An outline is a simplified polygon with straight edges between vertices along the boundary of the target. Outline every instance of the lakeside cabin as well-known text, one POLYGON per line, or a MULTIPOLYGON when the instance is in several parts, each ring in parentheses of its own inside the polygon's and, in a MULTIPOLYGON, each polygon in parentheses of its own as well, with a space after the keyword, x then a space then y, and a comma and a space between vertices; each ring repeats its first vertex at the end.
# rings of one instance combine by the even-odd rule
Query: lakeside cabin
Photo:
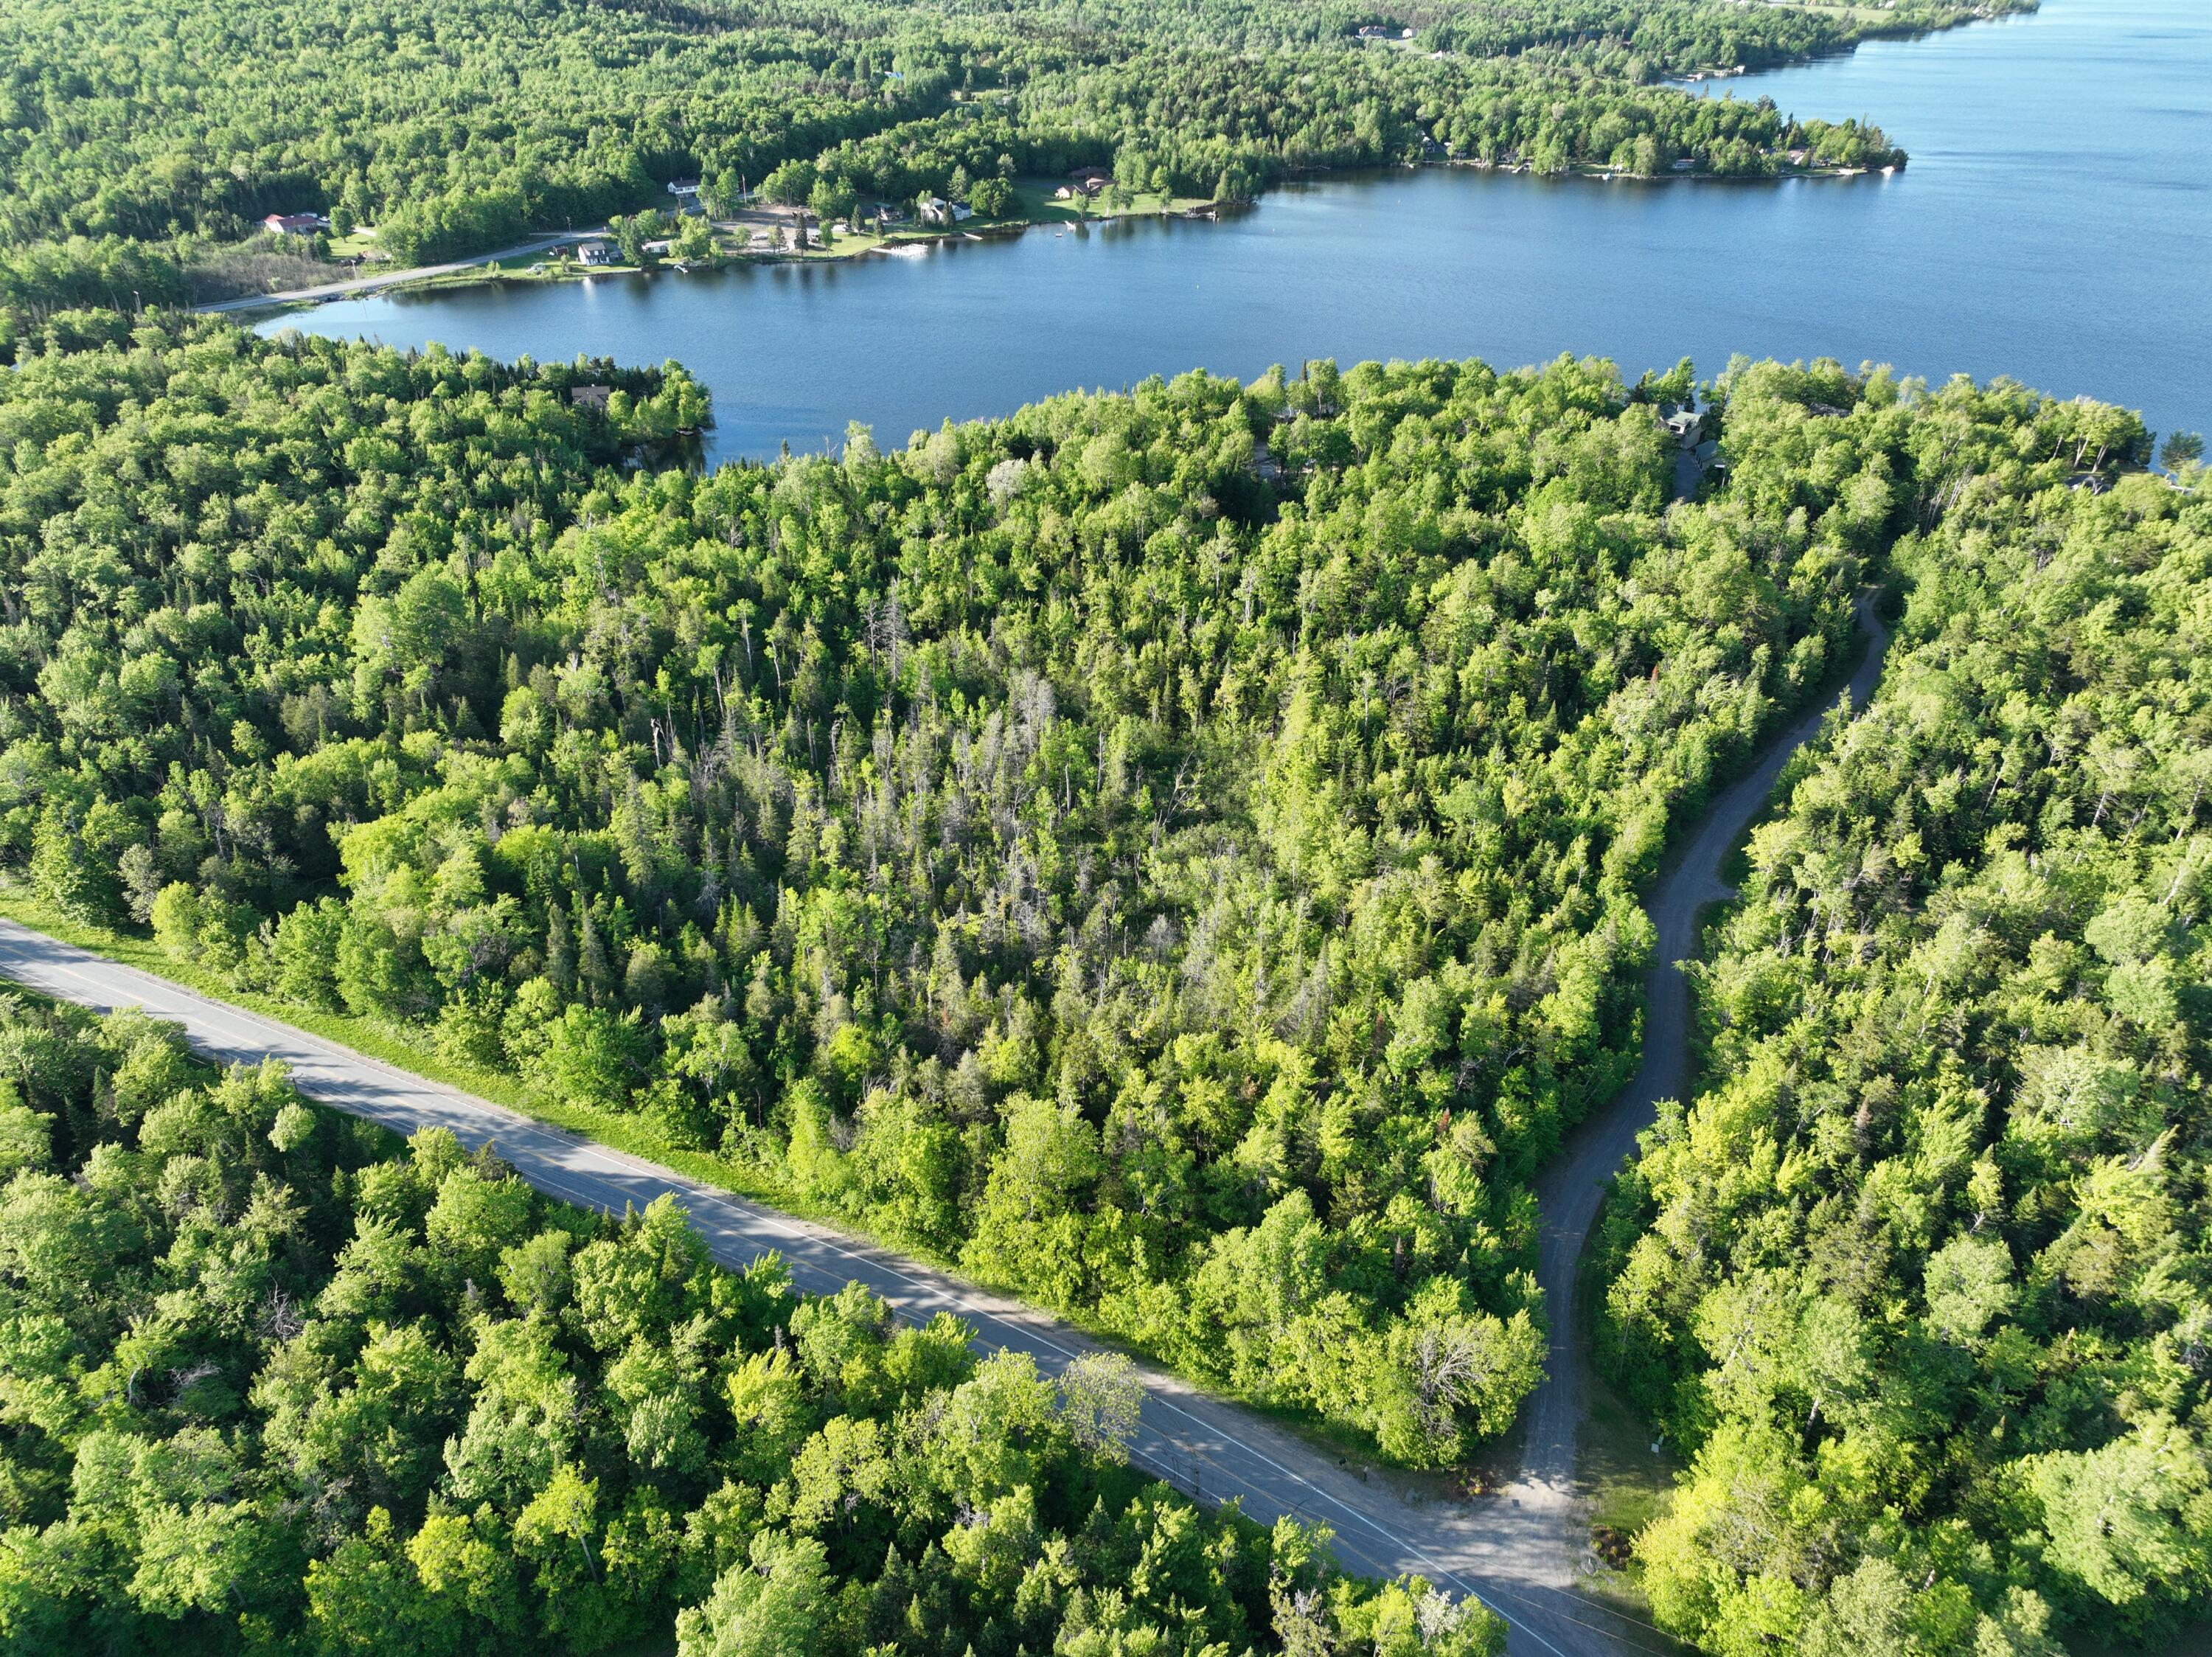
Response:
POLYGON ((571 387, 568 399, 573 406, 605 413, 607 408, 612 387, 604 384, 587 384, 571 387))
POLYGON ((319 214, 309 212, 291 214, 270 214, 261 220, 261 228, 267 233, 278 235, 311 235, 328 228, 328 221, 319 214))
POLYGON ((577 258, 580 263, 586 266, 605 266, 614 265, 617 252, 612 244, 605 241, 588 241, 577 245, 577 258))

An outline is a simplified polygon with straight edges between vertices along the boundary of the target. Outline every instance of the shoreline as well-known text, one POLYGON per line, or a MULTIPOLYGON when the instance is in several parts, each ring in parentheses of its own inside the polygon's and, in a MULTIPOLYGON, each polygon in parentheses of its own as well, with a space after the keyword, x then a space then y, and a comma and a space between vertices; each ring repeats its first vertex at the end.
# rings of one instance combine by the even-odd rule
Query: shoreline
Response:
MULTIPOLYGON (((242 314, 291 310, 374 293, 416 291, 520 280, 578 279, 588 274, 642 274, 643 266, 599 267, 595 271, 528 275, 495 268, 508 255, 501 251, 413 271, 267 295, 240 295, 192 304, 194 314, 242 314)), ((1019 234, 1036 226, 1138 216, 1215 217, 1224 209, 1256 206, 1259 202, 1202 203, 1193 198, 1168 198, 1158 207, 1074 214, 1041 197, 1037 210, 994 222, 983 231, 881 238, 863 247, 807 253, 718 252, 699 267, 720 269, 735 263, 786 263, 856 257, 862 253, 954 239, 1019 234), (1176 212, 1177 200, 1189 204, 1176 212)), ((1770 64, 1704 68, 1656 82, 1701 97, 1691 89, 1723 82, 1755 81, 1821 61, 1850 57, 1868 41, 1915 40, 1984 24, 2032 16, 2041 9, 2040 0, 1982 0, 1960 15, 1933 25, 1875 25, 1844 46, 1770 64)), ((1910 154, 1900 149, 1899 162, 1881 168, 1781 167, 1771 174, 1745 177, 1716 175, 1695 168, 1640 174, 1596 163, 1573 163, 1553 178, 1581 178, 1606 182, 1665 183, 1694 180, 1754 184, 1809 178, 1842 178, 1902 171, 1910 154)), ((1358 168, 1324 168, 1286 174, 1281 182, 1351 172, 1428 167, 1462 167, 1536 176, 1525 161, 1505 163, 1451 156, 1436 156, 1409 162, 1382 162, 1358 168)), ((592 238, 595 231, 542 231, 528 240, 544 248, 592 238)))
MULTIPOLYGON (((1659 79, 1655 84, 1686 90, 1741 80, 1756 81, 1790 70, 1847 59, 1868 44, 1911 43, 1987 24, 2001 23, 2033 17, 2041 9, 2042 0, 2015 0, 2014 3, 1982 4, 1948 21, 1931 24, 1873 23, 1850 42, 1774 63, 1700 69, 1659 79)), ((1701 89, 1693 95, 1707 95, 1701 89)))
MULTIPOLYGON (((550 266, 541 256, 563 245, 607 238, 605 228, 542 232, 516 249, 501 250, 461 260, 264 295, 240 295, 197 303, 190 308, 194 314, 242 314, 313 308, 331 302, 404 292, 445 291, 493 283, 533 285, 599 277, 723 269, 743 265, 793 265, 842 261, 879 253, 896 256, 902 249, 921 250, 941 243, 1010 238, 1043 226, 1063 229, 1131 218, 1211 218, 1254 204, 1207 202, 1196 198, 1171 197, 1155 206, 1116 210, 1103 206, 1081 214, 1043 200, 1036 211, 1007 218, 931 229, 901 228, 882 235, 850 231, 826 247, 771 250, 721 249, 695 260, 664 257, 657 265, 599 265, 587 267, 565 260, 550 266), (511 268, 510 260, 532 259, 522 268, 511 268)), ((789 222, 783 214, 769 213, 759 220, 714 220, 717 234, 749 225, 789 222)))
MULTIPOLYGON (((666 259, 658 265, 583 266, 567 260, 549 266, 542 259, 522 269, 504 268, 505 253, 368 279, 348 291, 303 290, 264 296, 240 296, 194 305, 193 313, 241 315, 314 309, 325 304, 372 296, 459 291, 489 285, 532 287, 613 277, 716 271, 739 266, 805 265, 924 252, 940 244, 1012 240, 1048 227, 1058 233, 1137 219, 1218 222, 1223 216, 1255 210, 1264 203, 1264 192, 1251 200, 1209 202, 1180 197, 1162 206, 1011 217, 967 228, 897 231, 882 237, 854 232, 822 248, 719 251, 696 260, 666 259)), ((1756 186, 1797 181, 1887 175, 1904 170, 1904 162, 1879 168, 1783 167, 1772 174, 1746 176, 1717 174, 1700 169, 1641 174, 1589 163, 1576 163, 1558 173, 1539 175, 1527 161, 1487 161, 1474 158, 1438 157, 1358 168, 1316 168, 1287 174, 1268 190, 1372 173, 1430 170, 1495 173, 1554 181, 1670 186, 1701 183, 1756 186)), ((597 233, 587 230, 545 233, 546 247, 591 238, 597 233)))

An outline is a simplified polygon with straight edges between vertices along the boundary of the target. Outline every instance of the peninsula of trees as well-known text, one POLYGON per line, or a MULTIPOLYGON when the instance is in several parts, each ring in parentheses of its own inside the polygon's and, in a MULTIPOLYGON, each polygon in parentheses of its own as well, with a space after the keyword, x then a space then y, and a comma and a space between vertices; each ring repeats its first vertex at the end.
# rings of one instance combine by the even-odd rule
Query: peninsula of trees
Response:
POLYGON ((1528 1176, 1568 1127, 1633 1068, 1643 880, 1709 783, 1826 676, 1895 506, 1889 459, 1828 422, 1765 460, 1748 448, 1728 491, 1669 511, 1674 450, 1650 403, 1595 362, 1502 375, 1472 362, 1149 384, 1133 397, 1068 397, 883 453, 856 435, 842 456, 695 474, 611 466, 611 449, 682 423, 698 393, 674 369, 617 387, 602 415, 563 394, 584 372, 246 334, 210 321, 139 330, 128 348, 37 357, 0 382, 0 539, 18 610, 0 693, 0 855, 79 917, 149 927, 174 959, 243 988, 416 1025, 453 1061, 511 1069, 548 1096, 725 1158, 734 1176, 1086 1316, 1217 1385, 1353 1431, 1400 1461, 1443 1464, 1509 1425, 1541 1355, 1528 1176))
MULTIPOLYGON (((1415 1465, 1452 1464, 1511 1423, 1543 1356, 1532 1173, 1633 1067, 1649 927, 1637 900, 1676 828, 1777 724, 1836 682, 1869 585, 1901 613, 1880 699, 1797 759, 1701 974, 1706 1075, 1620 1181, 1601 1252, 1603 1353, 1691 1465, 1671 1509, 1635 1544, 1655 1617, 1706 1650, 2048 1657, 2071 1629, 2162 1638, 2212 1593, 2204 1220, 2212 511, 2186 445, 2161 477, 2135 415, 2025 390, 1736 362, 1704 390, 1719 464, 1680 499, 1674 435, 1691 369, 1628 385, 1602 362, 1329 364, 1054 399, 999 420, 702 477, 664 456, 705 404, 683 370, 487 362, 104 312, 0 380, 0 869, 75 923, 141 931, 198 981, 380 1021, 455 1063, 508 1072, 544 1101, 1072 1312, 1207 1381, 1415 1465)), ((673 1215, 592 1226, 430 1140, 402 1161, 251 1075, 209 1085, 156 1033, 19 1008, 0 1014, 0 1614, 33 1646, 144 1635, 346 1641, 414 1617, 425 1649, 629 1637, 684 1608, 690 1650, 772 1650, 717 1630, 807 1605, 799 1649, 1143 1651, 1138 1622, 1201 1648, 1484 1649, 1497 1630, 1424 1597, 1325 1582, 1309 1540, 1197 1515, 1081 1448, 1036 1379, 963 1357, 953 1331, 888 1335, 862 1298, 802 1307, 769 1274, 719 1277, 673 1215), (1017 1424, 946 1471, 941 1422, 1003 1404, 1017 1424)))
POLYGON ((61 309, 151 307, 189 297, 191 271, 276 215, 322 213, 339 235, 373 224, 377 249, 404 265, 459 256, 670 203, 665 185, 688 178, 723 206, 775 175, 854 207, 1102 164, 1133 189, 1240 198, 1288 171, 1451 156, 1554 172, 1581 163, 1655 174, 1680 161, 1709 173, 1755 177, 1796 152, 1820 164, 1879 166, 1901 157, 1878 128, 1793 118, 1765 101, 1705 100, 1654 82, 1686 71, 1759 66, 1846 45, 1867 31, 1936 27, 1988 11, 1946 0, 1907 0, 1877 15, 1848 8, 1742 6, 1717 0, 1546 0, 1534 7, 1471 0, 1421 9, 1412 40, 1361 40, 1376 14, 1350 7, 1124 5, 1078 12, 1036 0, 981 12, 939 4, 587 4, 568 0, 262 3, 187 0, 30 0, 0 19, 0 301, 10 336, 35 336, 61 309))
MULTIPOLYGON (((731 1173, 1099 1322, 1215 1384, 1358 1433, 1394 1459, 1444 1464, 1509 1424, 1541 1355, 1528 1179, 1561 1134, 1633 1067, 1643 880, 1711 783, 1826 677, 1850 630, 1850 598, 1901 523, 1957 479, 1946 451, 1911 447, 1948 405, 1877 379, 1849 393, 1887 417, 1809 417, 1789 399, 1732 398, 1729 481, 1699 502, 1669 505, 1674 452, 1650 399, 1686 392, 1564 361, 1538 373, 1437 363, 1148 385, 1133 397, 1069 397, 883 453, 857 434, 842 456, 694 474, 611 462, 697 416, 681 371, 631 376, 595 411, 564 390, 607 373, 250 336, 209 321, 26 364, 0 385, 10 624, 0 855, 81 917, 149 927, 178 961, 246 989, 418 1026, 453 1061, 510 1069, 550 1097, 723 1158, 731 1173)), ((2141 426, 2117 411, 2027 402, 2011 417, 2059 472, 2140 454, 2141 426)))

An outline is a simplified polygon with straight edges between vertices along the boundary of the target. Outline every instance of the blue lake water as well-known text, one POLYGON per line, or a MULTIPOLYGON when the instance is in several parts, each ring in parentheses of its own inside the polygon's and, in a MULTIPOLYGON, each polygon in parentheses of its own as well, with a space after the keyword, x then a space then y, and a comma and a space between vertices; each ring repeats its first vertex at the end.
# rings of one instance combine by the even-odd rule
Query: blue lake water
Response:
POLYGON ((1570 352, 1613 356, 1630 375, 1690 355, 1710 375, 1735 354, 1883 362, 1924 376, 2008 375, 2057 395, 2087 394, 2138 408, 2156 429, 2212 429, 2212 13, 2203 0, 2048 0, 2039 15, 1911 40, 1871 42, 1847 56, 1705 87, 1710 95, 1773 96, 1787 113, 1875 119, 1912 154, 1898 175, 1763 184, 1552 182, 1454 168, 1340 175, 1270 192, 1256 209, 1219 223, 1152 220, 941 246, 911 256, 345 301, 264 325, 555 360, 583 352, 641 363, 678 358, 710 387, 717 414, 708 457, 762 456, 834 442, 856 418, 888 444, 943 420, 997 414, 1068 387, 1116 387, 1197 366, 1241 376, 1302 359, 1480 356, 1504 367, 1570 352))

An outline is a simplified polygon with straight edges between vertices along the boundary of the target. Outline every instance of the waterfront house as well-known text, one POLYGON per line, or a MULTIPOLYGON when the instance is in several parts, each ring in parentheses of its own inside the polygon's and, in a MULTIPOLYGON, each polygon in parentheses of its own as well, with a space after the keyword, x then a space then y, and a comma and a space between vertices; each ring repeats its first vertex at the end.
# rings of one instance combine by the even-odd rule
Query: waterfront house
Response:
POLYGON ((919 216, 923 222, 935 225, 951 222, 948 204, 944 198, 933 195, 919 202, 919 216))
POLYGON ((588 384, 572 387, 569 394, 572 406, 603 412, 607 409, 611 387, 604 384, 588 384))
POLYGON ((1666 430, 1683 447, 1689 448, 1695 444, 1698 434, 1702 425, 1702 416, 1691 408, 1669 408, 1662 410, 1662 423, 1666 430))
POLYGON ((955 222, 964 222, 973 217, 974 210, 969 204, 957 202, 949 203, 949 211, 951 221, 955 222))
POLYGON ((579 244, 577 250, 577 257, 580 262, 587 266, 605 266, 615 264, 617 251, 611 243, 603 241, 589 241, 579 244))

